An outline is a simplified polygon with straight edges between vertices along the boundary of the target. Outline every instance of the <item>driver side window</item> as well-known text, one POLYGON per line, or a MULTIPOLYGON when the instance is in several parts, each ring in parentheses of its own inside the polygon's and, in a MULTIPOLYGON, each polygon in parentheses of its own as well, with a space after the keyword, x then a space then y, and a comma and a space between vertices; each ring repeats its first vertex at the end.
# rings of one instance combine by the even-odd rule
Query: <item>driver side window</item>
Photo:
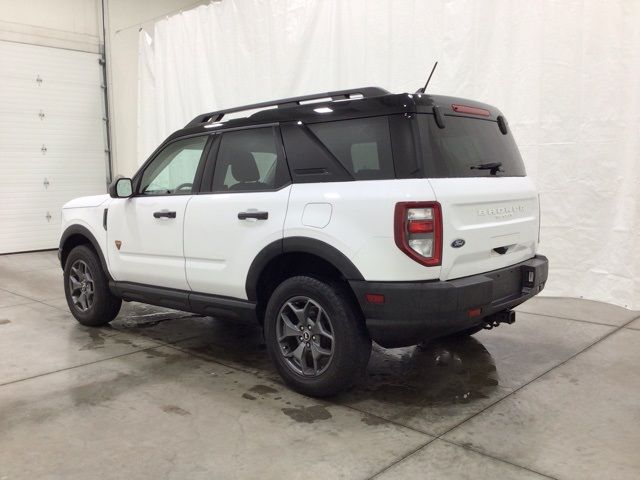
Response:
POLYGON ((199 136, 173 142, 158 154, 145 170, 142 176, 139 192, 143 195, 163 195, 192 194, 193 184, 198 166, 201 160, 203 150, 207 141, 208 136, 199 136))

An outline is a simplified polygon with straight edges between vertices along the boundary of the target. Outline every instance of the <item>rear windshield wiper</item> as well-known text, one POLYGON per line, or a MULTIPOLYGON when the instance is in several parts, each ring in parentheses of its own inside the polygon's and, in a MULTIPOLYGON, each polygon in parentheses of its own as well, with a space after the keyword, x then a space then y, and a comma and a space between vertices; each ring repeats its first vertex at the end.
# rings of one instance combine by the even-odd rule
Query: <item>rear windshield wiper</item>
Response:
POLYGON ((503 172, 505 171, 501 168, 502 166, 502 162, 491 162, 489 163, 485 163, 473 165, 469 168, 471 169, 486 170, 490 170, 490 175, 495 175, 499 172, 503 172))

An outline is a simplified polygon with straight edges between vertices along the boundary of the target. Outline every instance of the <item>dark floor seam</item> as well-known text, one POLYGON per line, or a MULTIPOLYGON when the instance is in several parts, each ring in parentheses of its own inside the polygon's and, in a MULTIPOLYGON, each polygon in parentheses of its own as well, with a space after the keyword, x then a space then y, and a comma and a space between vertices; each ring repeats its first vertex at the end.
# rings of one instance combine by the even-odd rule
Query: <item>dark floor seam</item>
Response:
POLYGON ((344 404, 337 402, 327 402, 333 405, 347 408, 362 414, 381 420, 385 423, 391 424, 398 427, 412 431, 419 434, 425 435, 430 437, 437 438, 437 435, 422 430, 411 426, 405 425, 394 420, 391 420, 380 415, 374 414, 358 408, 354 406, 348 404, 344 404))
POLYGON ((557 477, 552 476, 512 462, 508 460, 480 451, 466 445, 460 444, 456 442, 442 438, 436 439, 475 453, 492 459, 530 472, 552 480, 558 480, 557 477))
POLYGON ((398 464, 410 457, 414 455, 426 447, 431 443, 437 439, 435 438, 431 438, 425 443, 410 451, 403 455, 399 458, 393 461, 371 476, 366 480, 370 480, 378 477, 398 464))
POLYGON ((530 468, 512 462, 474 449, 437 436, 432 438, 425 444, 410 452, 391 463, 367 479, 367 480, 371 480, 381 475, 395 466, 401 463, 410 457, 418 453, 435 441, 439 440, 456 446, 472 452, 481 456, 486 457, 499 462, 510 465, 519 469, 527 471, 551 480, 558 480, 557 478, 544 473, 539 472, 530 468))
MULTIPOLYGON (((8 290, 4 288, 0 288, 0 290, 1 290, 8 293, 27 299, 31 301, 38 302, 39 300, 34 299, 18 293, 8 290)), ((11 307, 7 307, 5 308, 9 308, 11 307)))
POLYGON ((565 317, 554 315, 545 314, 539 313, 533 313, 529 312, 517 311, 517 313, 545 317, 553 319, 558 319, 571 321, 575 322, 584 323, 595 325, 607 326, 616 328, 620 325, 592 321, 572 318, 565 317))
POLYGON ((20 294, 16 292, 2 288, 0 290, 4 291, 30 301, 22 304, 12 305, 2 308, 10 308, 19 306, 23 306, 33 302, 42 304, 51 308, 62 311, 66 311, 68 309, 60 308, 45 302, 49 300, 40 300, 29 297, 25 295, 20 294))
POLYGON ((23 378, 10 381, 4 383, 0 383, 0 387, 9 385, 46 376, 87 366, 115 359, 134 354, 154 349, 163 347, 165 345, 159 344, 153 346, 109 357, 81 364, 75 365, 68 367, 23 378))

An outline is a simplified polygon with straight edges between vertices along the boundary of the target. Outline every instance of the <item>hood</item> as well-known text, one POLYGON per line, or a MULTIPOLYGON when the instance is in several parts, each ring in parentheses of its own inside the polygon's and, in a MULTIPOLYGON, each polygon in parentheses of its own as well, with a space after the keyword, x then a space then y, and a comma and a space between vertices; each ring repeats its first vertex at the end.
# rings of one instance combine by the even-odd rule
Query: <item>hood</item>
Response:
POLYGON ((76 198, 66 203, 63 207, 63 209, 78 208, 95 207, 99 206, 107 201, 111 197, 107 194, 98 195, 88 196, 76 198))

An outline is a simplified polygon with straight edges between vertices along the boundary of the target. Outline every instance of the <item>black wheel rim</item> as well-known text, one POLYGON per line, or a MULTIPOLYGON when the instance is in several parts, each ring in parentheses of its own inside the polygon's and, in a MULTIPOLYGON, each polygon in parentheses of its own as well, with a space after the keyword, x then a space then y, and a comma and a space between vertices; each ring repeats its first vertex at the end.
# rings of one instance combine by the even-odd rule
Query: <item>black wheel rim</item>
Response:
POLYGON ((71 300, 75 308, 82 312, 86 312, 93 306, 94 300, 94 283, 93 276, 86 262, 82 260, 77 260, 71 267, 68 281, 71 300))
POLYGON ((323 374, 330 364, 333 357, 335 344, 333 327, 329 316, 319 303, 307 296, 296 296, 284 303, 279 312, 276 325, 276 337, 280 354, 288 367, 296 373, 308 377, 316 377, 323 374))

